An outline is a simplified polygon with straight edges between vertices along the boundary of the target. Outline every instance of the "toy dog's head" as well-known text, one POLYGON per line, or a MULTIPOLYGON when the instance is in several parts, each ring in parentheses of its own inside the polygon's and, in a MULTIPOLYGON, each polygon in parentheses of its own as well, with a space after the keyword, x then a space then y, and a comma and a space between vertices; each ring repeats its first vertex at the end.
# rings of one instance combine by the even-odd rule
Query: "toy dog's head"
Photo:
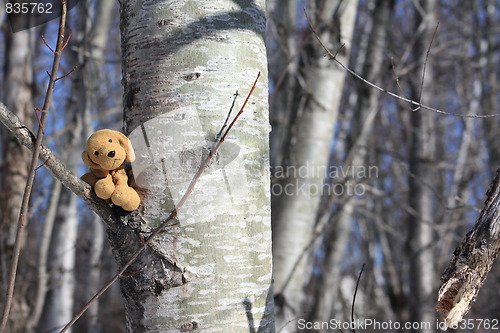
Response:
POLYGON ((87 141, 84 152, 82 154, 82 158, 86 165, 93 169, 110 171, 117 169, 122 166, 125 161, 130 162, 135 161, 135 155, 131 144, 128 138, 120 132, 108 129, 104 129, 98 131, 91 135, 87 141))

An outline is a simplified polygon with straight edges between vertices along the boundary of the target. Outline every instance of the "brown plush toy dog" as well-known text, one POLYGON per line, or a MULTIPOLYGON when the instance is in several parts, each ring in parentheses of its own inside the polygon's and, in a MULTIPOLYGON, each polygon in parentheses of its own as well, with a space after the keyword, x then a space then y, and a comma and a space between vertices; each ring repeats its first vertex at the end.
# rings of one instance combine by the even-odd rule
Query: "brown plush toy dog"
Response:
POLYGON ((135 155, 131 144, 128 138, 120 132, 107 129, 103 129, 98 131, 91 135, 87 141, 82 157, 84 163, 90 167, 90 171, 80 178, 93 187, 97 196, 106 200, 110 199, 115 205, 120 206, 125 210, 130 211, 137 209, 140 203, 140 199, 136 191, 128 185, 128 177, 124 169, 124 162, 131 162, 135 160, 135 155))

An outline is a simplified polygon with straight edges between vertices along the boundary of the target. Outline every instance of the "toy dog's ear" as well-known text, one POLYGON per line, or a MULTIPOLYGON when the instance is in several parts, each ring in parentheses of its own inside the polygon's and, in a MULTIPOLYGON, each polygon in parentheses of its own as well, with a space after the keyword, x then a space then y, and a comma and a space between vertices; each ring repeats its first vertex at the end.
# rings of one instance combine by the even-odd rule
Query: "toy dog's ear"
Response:
POLYGON ((133 162, 135 159, 135 154, 131 143, 127 136, 120 132, 117 132, 119 141, 121 146, 123 147, 126 152, 126 161, 129 162, 133 162))
POLYGON ((88 155, 88 153, 87 151, 83 151, 81 157, 85 164, 91 168, 96 169, 100 169, 100 165, 99 165, 92 161, 88 155))

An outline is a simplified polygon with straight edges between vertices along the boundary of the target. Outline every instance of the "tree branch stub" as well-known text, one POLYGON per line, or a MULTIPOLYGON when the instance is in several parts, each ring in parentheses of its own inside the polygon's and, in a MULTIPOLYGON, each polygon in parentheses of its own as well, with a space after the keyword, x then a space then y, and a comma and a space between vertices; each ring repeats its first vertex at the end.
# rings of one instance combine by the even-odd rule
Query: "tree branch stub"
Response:
POLYGON ((468 312, 496 258, 500 250, 500 167, 487 192, 485 204, 473 229, 467 234, 459 247, 454 251, 453 256, 441 279, 443 283, 439 291, 436 308, 443 316, 445 323, 445 329, 453 327, 459 323, 468 312))

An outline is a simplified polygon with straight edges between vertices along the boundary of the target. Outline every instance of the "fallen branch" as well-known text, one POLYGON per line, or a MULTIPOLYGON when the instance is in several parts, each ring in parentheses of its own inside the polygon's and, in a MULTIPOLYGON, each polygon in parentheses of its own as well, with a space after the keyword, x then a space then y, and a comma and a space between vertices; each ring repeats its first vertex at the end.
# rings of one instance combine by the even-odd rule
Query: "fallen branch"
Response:
POLYGON ((470 308, 478 293, 500 250, 500 167, 486 194, 487 197, 484 206, 474 227, 465 237, 460 246, 454 251, 453 256, 441 279, 443 283, 439 291, 436 308, 443 316, 445 323, 444 330, 455 327, 463 318, 470 308))

